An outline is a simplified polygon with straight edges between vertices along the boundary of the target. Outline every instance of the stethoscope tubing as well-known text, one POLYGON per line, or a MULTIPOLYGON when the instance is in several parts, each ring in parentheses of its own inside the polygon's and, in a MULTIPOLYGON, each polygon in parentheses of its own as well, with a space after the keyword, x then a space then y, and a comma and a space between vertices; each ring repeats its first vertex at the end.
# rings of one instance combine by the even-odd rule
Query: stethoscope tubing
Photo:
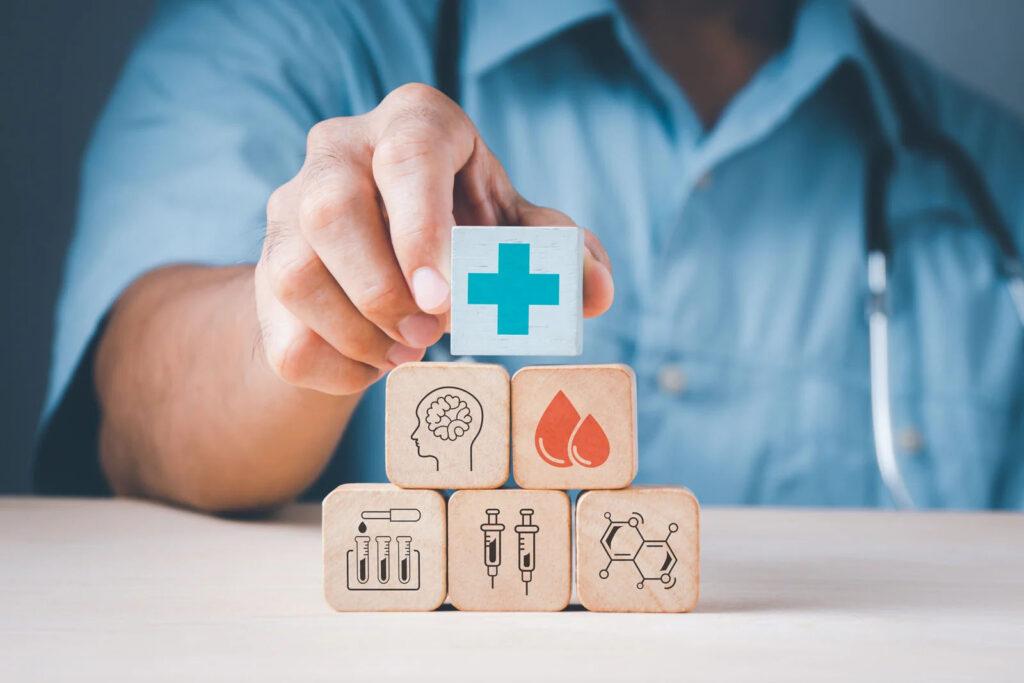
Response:
POLYGON ((873 251, 868 255, 867 268, 870 297, 868 317, 869 339, 870 401, 876 461, 883 482, 897 507, 904 509, 912 509, 916 506, 907 488, 897 460, 892 419, 889 355, 887 260, 883 251, 873 251))

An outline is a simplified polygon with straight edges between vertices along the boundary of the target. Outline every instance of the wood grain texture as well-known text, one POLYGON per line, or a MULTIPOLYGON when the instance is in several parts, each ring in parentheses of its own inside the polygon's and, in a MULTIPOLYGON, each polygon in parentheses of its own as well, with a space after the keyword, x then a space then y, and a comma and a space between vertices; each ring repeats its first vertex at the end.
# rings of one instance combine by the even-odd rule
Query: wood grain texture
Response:
POLYGON ((388 479, 394 484, 407 488, 464 489, 495 488, 503 485, 509 477, 510 389, 508 372, 501 365, 469 363, 407 363, 392 370, 387 379, 386 414, 386 468, 388 479))
POLYGON ((636 390, 635 376, 629 365, 595 365, 527 366, 518 371, 512 379, 512 430, 513 476, 519 487, 530 489, 614 489, 629 486, 637 473, 636 390))
POLYGON ((700 530, 698 502, 690 491, 682 487, 644 486, 615 491, 589 491, 581 494, 576 504, 576 588, 580 602, 589 610, 607 612, 687 612, 695 606, 699 597, 700 575, 700 530))
POLYGON ((325 498, 322 506, 324 594, 329 605, 337 611, 427 611, 435 609, 444 601, 446 593, 446 520, 444 500, 438 492, 427 490, 404 490, 388 484, 346 484, 338 487, 325 498))
POLYGON ((693 678, 720 681, 877 681, 902 680, 1017 681, 1024 666, 1024 543, 1024 514, 703 507, 701 511, 701 597, 693 611, 687 615, 598 613, 571 608, 557 613, 473 613, 444 608, 426 613, 337 613, 323 599, 321 505, 292 505, 267 518, 243 519, 206 515, 139 500, 0 497, 0 680, 20 683, 234 681, 252 683, 362 681, 463 683, 585 679, 588 683, 693 678))
MULTIPOLYGON (((582 318, 583 231, 576 227, 499 227, 455 226, 452 231, 451 272, 451 352, 455 355, 530 355, 576 356, 582 352, 582 318), (491 304, 470 303, 470 274, 499 274, 499 253, 502 245, 528 245, 528 274, 558 275, 558 304, 530 305, 528 311, 528 334, 499 334, 499 306, 491 304)), ((524 294, 523 280, 503 279, 495 283, 500 294, 524 294)))
POLYGON ((557 611, 567 607, 571 593, 570 507, 568 496, 561 491, 534 491, 504 489, 491 491, 457 491, 449 501, 449 599, 456 608, 467 611, 557 611))

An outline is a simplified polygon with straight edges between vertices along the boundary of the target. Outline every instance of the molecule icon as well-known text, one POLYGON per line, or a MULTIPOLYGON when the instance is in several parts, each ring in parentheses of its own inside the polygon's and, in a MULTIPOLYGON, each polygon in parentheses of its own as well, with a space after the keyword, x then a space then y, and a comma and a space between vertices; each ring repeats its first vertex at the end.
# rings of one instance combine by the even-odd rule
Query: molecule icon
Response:
POLYGON ((660 581, 664 589, 669 589, 675 586, 676 578, 671 574, 677 562, 677 558, 668 541, 672 534, 679 530, 675 522, 668 524, 668 532, 664 539, 657 540, 645 538, 639 527, 645 521, 640 513, 633 512, 626 521, 613 521, 611 513, 605 511, 604 516, 608 521, 608 525, 601 537, 601 544, 609 559, 608 565, 599 572, 599 577, 606 580, 609 576, 609 570, 614 562, 631 562, 641 577, 636 585, 637 589, 643 589, 646 581, 660 581))

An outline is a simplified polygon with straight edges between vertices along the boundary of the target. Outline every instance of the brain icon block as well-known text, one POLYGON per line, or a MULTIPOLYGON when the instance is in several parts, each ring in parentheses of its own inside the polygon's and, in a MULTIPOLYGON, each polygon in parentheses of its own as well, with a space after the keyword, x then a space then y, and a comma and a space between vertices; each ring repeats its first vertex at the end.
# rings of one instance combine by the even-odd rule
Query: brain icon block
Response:
POLYGON ((470 407, 465 400, 453 394, 449 394, 437 398, 428 408, 426 414, 426 426, 435 437, 448 441, 453 441, 468 433, 473 420, 470 407))

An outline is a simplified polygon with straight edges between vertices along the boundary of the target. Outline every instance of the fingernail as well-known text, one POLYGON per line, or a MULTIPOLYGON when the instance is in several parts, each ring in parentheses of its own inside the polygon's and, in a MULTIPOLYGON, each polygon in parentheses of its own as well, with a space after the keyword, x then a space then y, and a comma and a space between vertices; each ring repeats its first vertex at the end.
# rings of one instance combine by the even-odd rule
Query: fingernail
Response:
POLYGON ((387 356, 387 361, 397 366, 405 363, 419 360, 422 356, 423 352, 423 348, 412 348, 396 342, 392 347, 387 356))
POLYGON ((588 245, 585 248, 587 253, 596 261, 605 266, 610 274, 612 270, 610 259, 607 253, 603 248, 593 249, 588 245))
POLYGON ((438 309, 446 302, 450 294, 450 286, 443 276, 435 269, 431 267, 421 267, 412 273, 412 293, 417 304, 422 310, 427 311, 438 309))
POLYGON ((416 313, 405 318, 397 324, 397 330, 408 345, 413 347, 424 348, 435 342, 439 335, 441 321, 435 316, 423 313, 416 313))

